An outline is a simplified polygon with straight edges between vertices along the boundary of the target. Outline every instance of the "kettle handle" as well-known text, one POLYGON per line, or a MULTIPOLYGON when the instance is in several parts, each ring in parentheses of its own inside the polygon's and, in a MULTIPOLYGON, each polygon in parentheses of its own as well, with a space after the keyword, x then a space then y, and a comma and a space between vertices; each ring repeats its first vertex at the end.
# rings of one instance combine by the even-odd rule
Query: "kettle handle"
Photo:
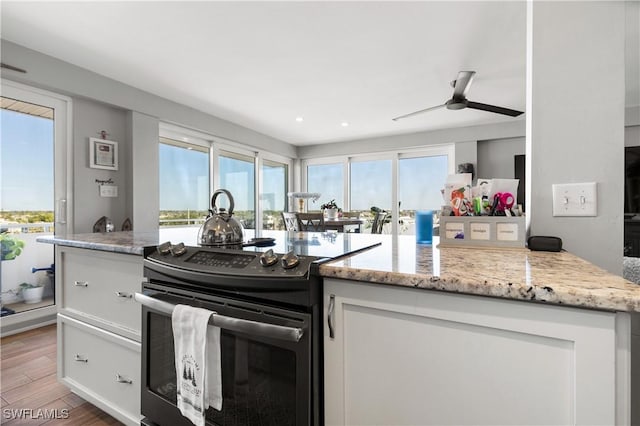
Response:
POLYGON ((212 196, 211 203, 213 213, 217 213, 217 208, 215 202, 217 196, 221 194, 225 194, 227 197, 229 201, 230 205, 228 210, 228 214, 230 217, 233 213, 234 205, 234 200, 231 194, 228 190, 224 189, 219 189, 215 191, 214 192, 212 196))

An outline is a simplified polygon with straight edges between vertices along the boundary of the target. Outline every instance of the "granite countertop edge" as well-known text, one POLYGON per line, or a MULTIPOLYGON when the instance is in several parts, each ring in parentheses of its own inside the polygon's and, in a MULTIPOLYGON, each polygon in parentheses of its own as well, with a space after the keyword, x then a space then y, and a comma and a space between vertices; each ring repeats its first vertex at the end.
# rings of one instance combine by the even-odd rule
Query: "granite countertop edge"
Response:
POLYGON ((326 278, 334 278, 360 282, 378 284, 417 289, 440 291, 452 293, 491 297, 509 300, 544 303, 551 305, 621 312, 640 312, 640 299, 631 297, 623 290, 613 289, 605 296, 596 295, 588 289, 581 290, 574 287, 568 288, 550 283, 546 285, 526 285, 508 282, 488 283, 484 281, 466 282, 459 280, 449 280, 427 274, 382 271, 360 268, 334 266, 329 263, 319 267, 319 274, 326 278))
POLYGON ((37 242, 53 244, 62 246, 101 251, 117 253, 137 255, 143 255, 144 249, 147 246, 158 244, 149 240, 148 244, 142 242, 136 245, 105 242, 91 241, 85 241, 74 239, 69 239, 52 236, 48 236, 46 237, 38 237, 36 240, 37 242))
MULTIPOLYGON (((494 277, 490 280, 453 277, 449 276, 441 277, 419 272, 399 272, 366 267, 344 266, 330 262, 319 267, 319 274, 326 278, 334 278, 407 288, 442 291, 451 293, 493 297, 508 300, 549 303, 550 305, 623 312, 640 312, 640 298, 635 289, 631 290, 622 288, 608 287, 605 279, 602 287, 596 291, 592 288, 583 288, 578 285, 568 285, 546 279, 542 282, 531 283, 521 282, 506 282, 507 277, 494 277)), ((37 237, 38 242, 92 250, 133 255, 143 255, 144 247, 158 245, 158 233, 143 233, 121 232, 115 233, 72 235, 65 237, 55 236, 37 237)), ((583 259, 571 257, 572 261, 587 264, 583 259)))

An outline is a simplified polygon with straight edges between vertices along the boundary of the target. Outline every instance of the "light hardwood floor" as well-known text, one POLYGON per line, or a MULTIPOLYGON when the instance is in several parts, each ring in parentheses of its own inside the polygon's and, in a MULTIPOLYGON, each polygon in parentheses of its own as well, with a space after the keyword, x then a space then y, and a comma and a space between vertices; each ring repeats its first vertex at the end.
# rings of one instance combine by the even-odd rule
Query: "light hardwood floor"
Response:
POLYGON ((65 386, 57 382, 56 375, 56 325, 50 325, 3 338, 0 341, 1 362, 0 373, 0 399, 2 411, 0 417, 0 424, 5 425, 76 425, 80 426, 121 425, 118 421, 73 393, 65 386), (19 416, 20 409, 24 409, 19 416), (59 417, 53 420, 53 416, 59 417))

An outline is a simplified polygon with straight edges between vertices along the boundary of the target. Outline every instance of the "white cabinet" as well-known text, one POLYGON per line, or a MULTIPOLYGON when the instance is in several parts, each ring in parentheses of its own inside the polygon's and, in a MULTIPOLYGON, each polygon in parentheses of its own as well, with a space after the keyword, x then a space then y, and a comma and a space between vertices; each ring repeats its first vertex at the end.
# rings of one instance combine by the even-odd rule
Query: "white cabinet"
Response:
POLYGON ((125 424, 140 425, 141 336, 141 306, 133 300, 133 292, 141 291, 143 257, 139 256, 84 249, 56 246, 56 286, 58 301, 58 379, 73 391, 119 420, 125 424))
POLYGON ((60 314, 58 318, 58 331, 60 346, 58 357, 59 374, 65 383, 82 396, 123 422, 130 424, 139 424, 140 416, 140 344, 130 340, 60 314))
POLYGON ((630 316, 626 314, 586 310, 531 303, 330 279, 326 279, 324 285, 324 320, 325 424, 332 425, 527 424, 629 424, 630 402, 628 381, 630 361, 630 316))

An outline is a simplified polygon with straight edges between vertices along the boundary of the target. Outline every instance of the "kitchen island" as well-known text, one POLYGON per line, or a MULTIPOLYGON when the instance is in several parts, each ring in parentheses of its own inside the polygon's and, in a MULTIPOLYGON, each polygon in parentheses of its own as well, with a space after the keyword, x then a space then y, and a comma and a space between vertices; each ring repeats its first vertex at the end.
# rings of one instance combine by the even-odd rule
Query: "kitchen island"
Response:
MULTIPOLYGON (((470 249, 417 246, 413 237, 354 234, 336 237, 335 243, 345 245, 352 238, 380 241, 382 245, 349 258, 322 265, 318 271, 324 278, 325 424, 488 424, 541 423, 629 424, 638 406, 638 313, 640 309, 640 287, 600 269, 568 253, 532 252, 526 249, 470 249)), ((146 234, 128 233, 88 234, 48 238, 46 242, 58 244, 58 250, 100 251, 137 259, 145 247, 169 240, 194 245, 197 228, 146 234)), ((262 234, 285 240, 288 233, 270 231, 262 234)), ((57 286, 62 303, 59 309, 65 309, 65 289, 57 286)), ((318 234, 318 238, 335 238, 328 234, 318 234)))

